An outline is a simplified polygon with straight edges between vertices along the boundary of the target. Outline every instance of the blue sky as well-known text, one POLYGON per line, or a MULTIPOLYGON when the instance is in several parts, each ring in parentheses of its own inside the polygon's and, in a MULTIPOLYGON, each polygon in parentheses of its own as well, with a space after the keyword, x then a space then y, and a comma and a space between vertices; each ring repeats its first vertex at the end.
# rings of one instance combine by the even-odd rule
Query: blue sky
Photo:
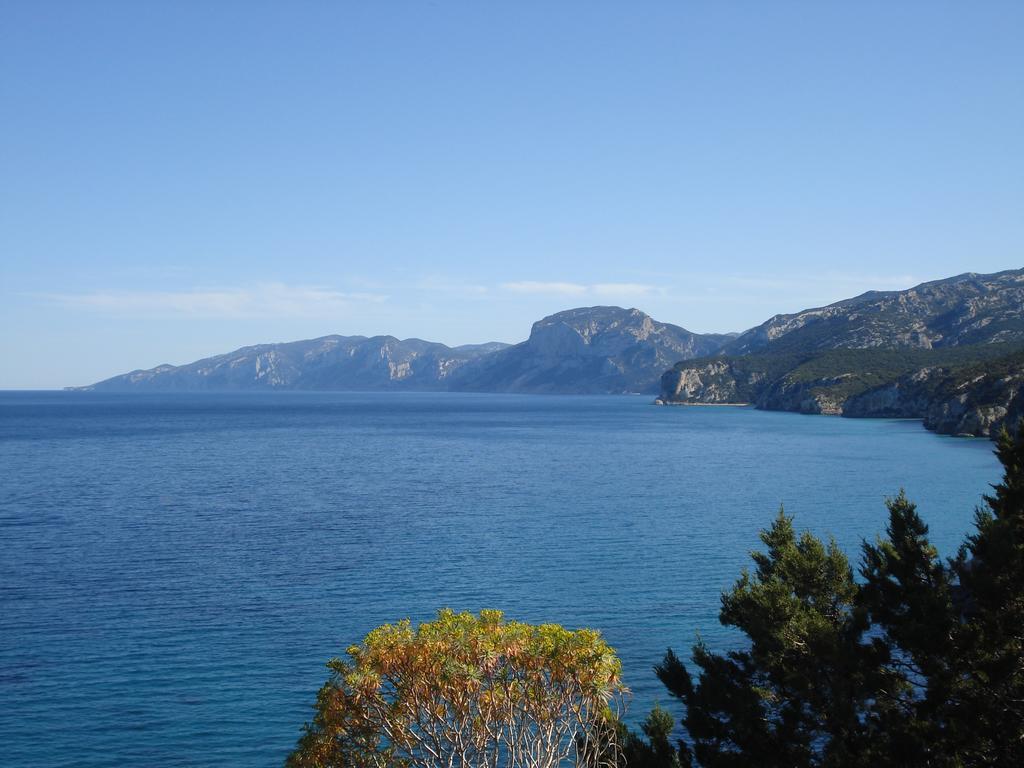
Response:
POLYGON ((86 383, 130 369, 191 360, 252 343, 341 334, 416 336, 453 344, 526 338, 532 321, 562 308, 595 304, 633 306, 697 332, 743 330, 775 314, 967 271, 990 272, 1024 265, 1024 2, 365 2, 66 2, 5 0, 0 12, 0 388, 43 388, 86 383))

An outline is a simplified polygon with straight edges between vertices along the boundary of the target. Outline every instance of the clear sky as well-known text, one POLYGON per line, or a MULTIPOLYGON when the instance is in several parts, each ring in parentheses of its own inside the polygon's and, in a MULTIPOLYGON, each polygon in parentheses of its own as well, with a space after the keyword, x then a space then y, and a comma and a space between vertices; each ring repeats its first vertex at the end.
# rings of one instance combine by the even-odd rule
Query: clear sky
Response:
POLYGON ((775 314, 823 304, 871 289, 894 289, 967 271, 990 272, 1024 265, 1024 2, 762 2, 346 2, 0 0, 0 388, 43 388, 86 383, 134 368, 179 363, 253 343, 343 334, 415 336, 452 344, 526 338, 532 321, 560 309, 595 304, 633 306, 697 332, 743 330, 775 314))

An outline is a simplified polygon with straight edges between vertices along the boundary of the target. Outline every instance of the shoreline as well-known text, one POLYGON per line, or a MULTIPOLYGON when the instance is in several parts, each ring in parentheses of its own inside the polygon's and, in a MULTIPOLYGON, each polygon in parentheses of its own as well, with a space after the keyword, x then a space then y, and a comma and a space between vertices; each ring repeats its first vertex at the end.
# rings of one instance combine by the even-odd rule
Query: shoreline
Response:
POLYGON ((665 406, 681 406, 704 407, 747 407, 753 404, 748 402, 734 402, 712 403, 693 402, 681 401, 664 400, 660 398, 656 398, 653 402, 654 405, 665 406))
MULTIPOLYGON (((811 416, 832 416, 842 418, 872 420, 901 421, 915 421, 922 425, 924 430, 937 436, 957 438, 967 438, 990 441, 995 441, 997 437, 986 433, 981 434, 966 432, 950 432, 942 431, 934 427, 930 427, 925 424, 925 418, 920 416, 902 416, 898 417, 881 415, 871 416, 848 416, 840 412, 830 412, 807 413, 782 409, 760 409, 766 411, 811 416)), ((754 405, 751 403, 707 403, 665 400, 657 397, 652 404, 662 406, 724 407, 747 407, 754 405)))

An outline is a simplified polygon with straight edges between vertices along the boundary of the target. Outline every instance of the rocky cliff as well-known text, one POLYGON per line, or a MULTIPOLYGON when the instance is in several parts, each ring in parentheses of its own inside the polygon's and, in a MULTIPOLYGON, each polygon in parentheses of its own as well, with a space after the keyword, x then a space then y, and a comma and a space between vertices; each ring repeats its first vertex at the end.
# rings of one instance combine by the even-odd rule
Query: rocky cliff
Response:
POLYGON ((679 365, 663 374, 660 383, 661 387, 658 402, 678 402, 712 404, 749 404, 766 376, 762 371, 746 371, 734 365, 731 359, 717 359, 690 365, 679 365))
POLYGON ((1003 426, 1014 429, 1024 412, 1024 350, 1012 343, 960 347, 954 350, 833 350, 808 356, 776 355, 768 354, 683 361, 664 374, 658 403, 749 403, 761 409, 854 417, 917 418, 929 429, 945 434, 993 437, 1003 426))
POLYGON ((535 323, 527 341, 478 360, 459 371, 452 383, 453 388, 472 391, 549 393, 653 393, 657 391, 661 374, 672 362, 712 354, 733 337, 726 335, 698 335, 676 326, 656 321, 639 310, 614 307, 588 307, 559 312, 535 323))

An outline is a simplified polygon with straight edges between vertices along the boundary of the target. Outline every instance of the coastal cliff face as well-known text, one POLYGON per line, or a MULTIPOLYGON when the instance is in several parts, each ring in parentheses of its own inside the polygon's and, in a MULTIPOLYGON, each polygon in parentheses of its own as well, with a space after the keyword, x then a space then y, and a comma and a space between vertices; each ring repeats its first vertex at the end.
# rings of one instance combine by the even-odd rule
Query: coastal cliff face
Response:
POLYGON ((1021 393, 1024 386, 1024 370, 1008 375, 984 376, 968 381, 958 382, 928 404, 923 416, 925 427, 945 434, 970 435, 996 437, 1002 428, 1015 429, 1024 414, 1024 398, 1021 393))
POLYGON ((894 382, 871 389, 847 399, 843 405, 843 414, 852 417, 917 418, 922 418, 930 406, 936 381, 943 376, 948 375, 944 369, 927 367, 899 378, 894 382))
POLYGON ((658 402, 682 402, 712 404, 738 404, 747 402, 740 393, 750 390, 759 383, 764 375, 755 373, 746 376, 735 370, 728 360, 711 360, 701 365, 692 367, 678 367, 665 372, 661 379, 661 389, 658 402))
POLYGON ((766 410, 781 410, 809 414, 842 415, 842 404, 828 388, 843 380, 844 376, 831 377, 806 381, 795 381, 785 378, 771 380, 765 371, 745 370, 726 359, 707 361, 695 366, 678 366, 662 376, 662 388, 656 403, 661 404, 751 404, 766 410))
POLYGON ((993 347, 965 348, 953 359, 939 351, 921 352, 906 361, 908 370, 901 373, 884 372, 894 353, 858 354, 852 362, 843 354, 832 353, 803 360, 800 364, 770 371, 771 356, 712 359, 683 362, 664 374, 658 403, 710 404, 730 402, 749 402, 761 409, 862 418, 920 418, 926 428, 944 434, 995 437, 1003 426, 1013 430, 1024 415, 1024 350, 1007 352, 1001 344, 993 347), (973 354, 990 358, 982 362, 969 361, 973 354), (918 364, 934 357, 935 365, 918 364), (813 371, 832 371, 826 375, 812 375, 813 371), (874 366, 865 361, 876 358, 874 366))
POLYGON ((783 410, 806 414, 839 415, 843 413, 844 401, 831 391, 832 387, 843 382, 848 376, 842 375, 807 381, 792 381, 784 379, 770 383, 757 400, 758 407, 768 410, 783 410))

